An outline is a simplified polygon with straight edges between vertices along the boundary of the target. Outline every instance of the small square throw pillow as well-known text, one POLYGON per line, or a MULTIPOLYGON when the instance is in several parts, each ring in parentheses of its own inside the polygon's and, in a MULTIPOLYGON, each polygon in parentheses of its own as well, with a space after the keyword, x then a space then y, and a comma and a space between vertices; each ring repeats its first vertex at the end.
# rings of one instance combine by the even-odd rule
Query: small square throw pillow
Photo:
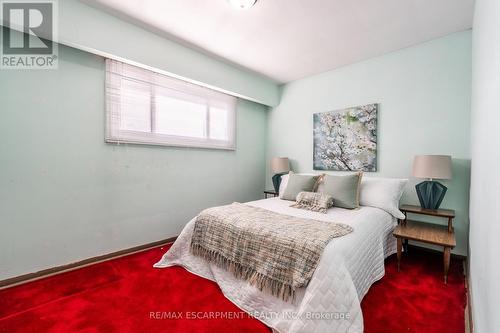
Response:
POLYGON ((323 193, 307 192, 300 192, 297 196, 296 203, 290 206, 291 207, 309 210, 322 213, 326 213, 328 208, 333 207, 333 198, 329 195, 323 193))
POLYGON ((323 175, 322 181, 321 192, 329 195, 333 197, 333 206, 338 207, 352 209, 359 207, 359 202, 360 184, 363 173, 358 171, 357 173, 349 175, 323 175))
POLYGON ((300 192, 313 192, 316 190, 318 179, 321 177, 318 175, 310 175, 296 174, 290 171, 288 178, 287 186, 286 187, 280 198, 284 200, 288 200, 295 201, 297 196, 300 192))

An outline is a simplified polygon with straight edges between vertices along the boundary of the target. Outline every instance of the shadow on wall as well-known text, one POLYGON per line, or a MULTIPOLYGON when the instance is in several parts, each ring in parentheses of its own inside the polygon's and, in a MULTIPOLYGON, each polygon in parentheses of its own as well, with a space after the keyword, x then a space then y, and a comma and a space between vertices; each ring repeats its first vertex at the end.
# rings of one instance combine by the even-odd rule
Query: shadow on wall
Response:
MULTIPOLYGON (((468 212, 469 202, 470 177, 471 165, 471 159, 460 159, 452 158, 452 180, 437 180, 447 187, 448 189, 442 204, 441 207, 446 208, 455 209, 458 216, 460 212, 468 212)), ((411 168, 408 175, 408 181, 400 202, 407 204, 420 205, 416 194, 415 185, 423 181, 425 179, 415 178, 411 177, 411 168)), ((331 174, 349 174, 354 171, 339 171, 313 170, 307 173, 316 174, 324 173, 331 174)), ((289 157, 290 167, 291 171, 299 173, 298 161, 289 157)), ((377 177, 392 178, 386 175, 381 175, 380 171, 374 173, 368 172, 363 175, 366 177, 377 177)))
MULTIPOLYGON (((452 251, 465 256, 467 252, 469 221, 469 197, 470 183, 471 159, 458 159, 452 159, 452 180, 437 180, 448 188, 447 192, 441 206, 443 208, 455 210, 456 215, 453 224, 457 241, 457 247, 452 251)), ((401 204, 407 204, 420 205, 416 194, 415 185, 425 180, 411 177, 411 162, 409 159, 408 164, 408 171, 407 176, 394 178, 408 178, 408 183, 401 199, 401 204)), ((438 218, 423 216, 418 216, 418 220, 441 224, 446 224, 446 220, 438 218)), ((333 174, 348 174, 353 172, 345 171, 333 171, 314 170, 305 173, 316 174, 322 173, 333 174)), ((382 173, 380 168, 379 172, 373 173, 365 173, 365 177, 380 177, 389 178, 392 176, 382 173)), ((300 173, 300 169, 298 161, 290 158, 291 170, 300 173)), ((437 249, 441 248, 425 245, 421 245, 423 246, 437 249)), ((415 218, 413 215, 409 218, 415 218)))

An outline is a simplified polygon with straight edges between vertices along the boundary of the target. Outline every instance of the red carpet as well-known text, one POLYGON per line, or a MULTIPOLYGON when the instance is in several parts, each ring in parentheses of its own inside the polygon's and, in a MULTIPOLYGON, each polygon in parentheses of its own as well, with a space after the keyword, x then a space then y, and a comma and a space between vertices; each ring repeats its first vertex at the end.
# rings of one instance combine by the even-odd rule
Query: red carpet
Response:
MULTIPOLYGON (((224 297, 215 283, 196 276, 179 267, 156 269, 151 267, 169 247, 157 248, 11 288, 0 290, 0 332, 177 332, 271 332, 268 328, 259 321, 242 314, 238 308, 224 297), (209 318, 211 312, 213 317, 223 312, 227 318, 209 318)), ((441 256, 414 250, 403 258, 401 274, 396 272, 394 255, 386 261, 386 276, 380 281, 373 285, 362 304, 365 321, 365 332, 464 332, 465 288, 460 261, 452 261, 448 286, 442 283, 441 266, 441 256)))
POLYGON ((465 278, 463 274, 463 261, 452 259, 447 286, 443 281, 443 260, 441 255, 411 248, 408 255, 403 255, 401 263, 401 272, 397 272, 395 255, 388 258, 385 264, 386 272, 385 276, 371 287, 361 304, 364 317, 365 332, 400 332, 430 333, 434 332, 447 333, 465 333, 465 321, 464 314, 466 302, 465 278))

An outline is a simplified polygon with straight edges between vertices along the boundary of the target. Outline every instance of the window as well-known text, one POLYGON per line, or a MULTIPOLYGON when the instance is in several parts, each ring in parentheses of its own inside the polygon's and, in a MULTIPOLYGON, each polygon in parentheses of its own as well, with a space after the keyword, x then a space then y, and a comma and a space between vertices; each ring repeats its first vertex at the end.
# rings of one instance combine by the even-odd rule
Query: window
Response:
POLYGON ((106 59, 106 104, 107 119, 106 142, 116 142, 223 149, 235 149, 235 108, 236 98, 204 87, 113 60, 106 59))

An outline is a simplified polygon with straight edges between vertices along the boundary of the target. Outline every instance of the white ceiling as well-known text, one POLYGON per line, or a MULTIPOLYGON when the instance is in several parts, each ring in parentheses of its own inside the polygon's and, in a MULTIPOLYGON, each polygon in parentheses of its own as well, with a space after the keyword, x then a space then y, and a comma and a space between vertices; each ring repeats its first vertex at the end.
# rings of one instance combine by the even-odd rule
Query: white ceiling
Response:
POLYGON ((248 10, 237 10, 224 0, 83 0, 87 3, 176 41, 228 62, 261 74, 280 83, 291 81, 406 47, 455 32, 471 29, 474 0, 258 0, 255 6, 248 10))

